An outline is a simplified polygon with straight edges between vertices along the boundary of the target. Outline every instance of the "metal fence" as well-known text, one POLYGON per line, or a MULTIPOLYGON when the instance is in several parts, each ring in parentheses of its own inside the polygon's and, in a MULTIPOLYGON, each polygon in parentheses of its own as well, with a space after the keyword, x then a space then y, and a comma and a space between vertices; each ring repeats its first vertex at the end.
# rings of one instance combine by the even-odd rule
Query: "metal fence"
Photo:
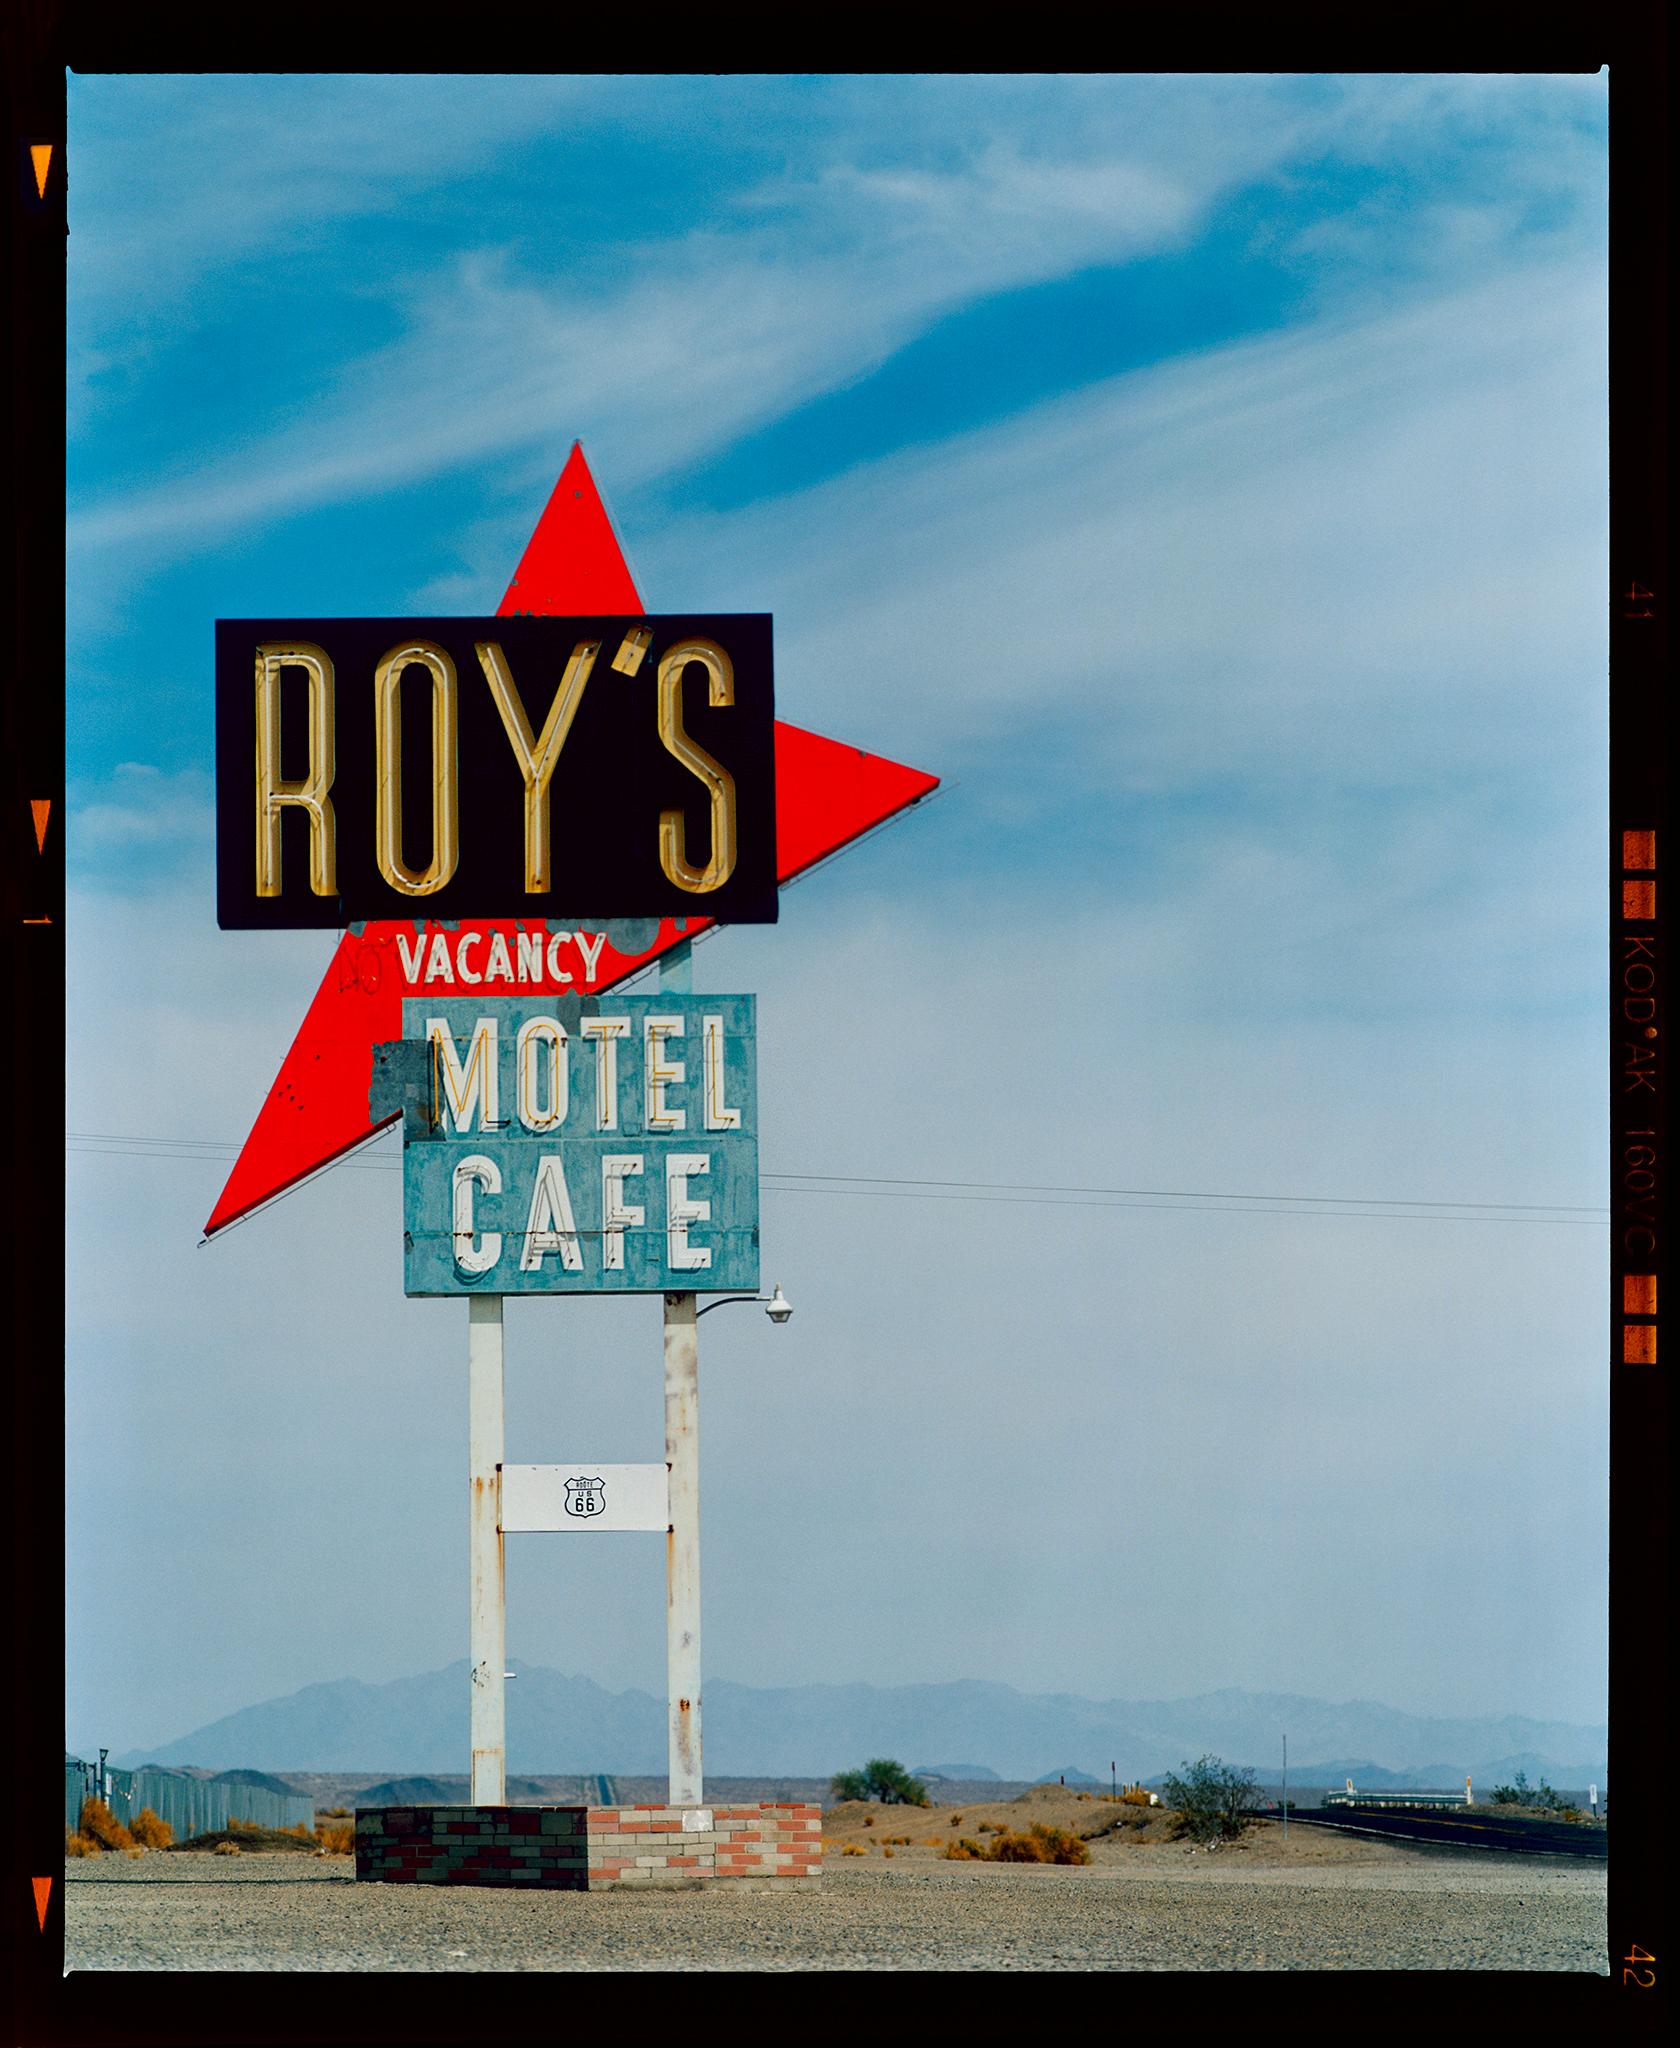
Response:
POLYGON ((207 1779, 153 1766, 129 1772, 65 1757, 65 1825, 76 1828, 85 1798, 101 1795, 115 1818, 126 1825, 148 1807, 172 1827, 177 1843, 199 1833, 227 1827, 233 1818, 276 1829, 313 1824, 313 1802, 309 1795, 277 1792, 266 1786, 246 1783, 230 1773, 207 1779))

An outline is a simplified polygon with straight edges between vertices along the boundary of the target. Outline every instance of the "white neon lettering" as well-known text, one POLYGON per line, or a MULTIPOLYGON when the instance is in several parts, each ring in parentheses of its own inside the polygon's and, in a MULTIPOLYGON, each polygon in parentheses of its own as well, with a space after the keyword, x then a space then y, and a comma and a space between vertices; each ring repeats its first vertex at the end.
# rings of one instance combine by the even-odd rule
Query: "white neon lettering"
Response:
POLYGON ((499 1128, 498 1063, 498 1026, 496 1018, 477 1018, 470 1042, 465 1067, 460 1063, 451 1026, 446 1018, 432 1017, 426 1022, 426 1038, 432 1046, 432 1120, 435 1126, 461 1131, 469 1128, 476 1112, 479 1129, 499 1128))
POLYGON ((516 1039, 516 1061, 518 1116, 526 1130, 548 1131, 564 1121, 569 1106, 567 1034, 556 1017, 540 1016, 531 1018, 520 1026, 516 1039), (540 1069, 547 1066, 546 1107, 541 1105, 540 1069))
POLYGON ((583 1019, 580 1025, 582 1036, 596 1043, 596 1129, 604 1131, 618 1129, 618 1078, 617 1043, 629 1034, 629 1019, 622 1017, 611 1018, 595 1017, 583 1019))
POLYGON ((704 1117, 706 1128, 712 1130, 732 1130, 740 1128, 741 1116, 739 1109, 730 1107, 725 1102, 725 1043, 722 1015, 706 1015, 702 1021, 704 1117))
POLYGON ((495 1161, 483 1155, 467 1155, 457 1162, 452 1177, 453 1256, 457 1267, 468 1273, 488 1273, 500 1258, 503 1240, 500 1232, 486 1232, 475 1246, 474 1188, 481 1185, 490 1196, 502 1193, 502 1177, 495 1161))
POLYGON ((708 1174, 710 1169, 709 1154, 669 1154, 666 1160, 668 1265, 676 1271, 695 1271, 708 1269, 713 1261, 710 1248, 689 1245, 688 1233, 689 1226, 710 1221, 710 1202, 688 1199, 688 1178, 708 1174))
POLYGON ((624 1233, 627 1228, 639 1228, 646 1222, 643 1206, 626 1203, 622 1194, 626 1177, 642 1175, 644 1168, 644 1155, 607 1154, 603 1157, 602 1168, 603 1267, 609 1270, 624 1270, 624 1233))
POLYGON ((558 1155, 543 1155, 540 1159, 528 1217, 520 1264, 522 1271, 539 1271, 547 1254, 558 1251, 564 1270, 581 1271, 582 1259, 569 1195, 558 1155))
POLYGON ((686 1063, 662 1061, 659 1056, 662 1045, 668 1038, 684 1036, 686 1023, 681 1016, 649 1016, 645 1021, 645 1078, 647 1127, 655 1132, 686 1130, 686 1110, 667 1103, 664 1092, 667 1087, 682 1085, 686 1079, 686 1063))

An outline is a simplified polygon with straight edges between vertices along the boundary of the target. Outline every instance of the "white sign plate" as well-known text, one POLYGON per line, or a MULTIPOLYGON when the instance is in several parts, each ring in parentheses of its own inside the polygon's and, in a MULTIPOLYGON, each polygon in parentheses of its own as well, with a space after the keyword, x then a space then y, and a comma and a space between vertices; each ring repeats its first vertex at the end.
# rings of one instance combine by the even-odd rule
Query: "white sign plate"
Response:
POLYGON ((574 1463, 562 1465, 504 1464, 501 1468, 501 1526, 504 1532, 596 1530, 665 1530, 670 1526, 668 1468, 664 1463, 627 1465, 574 1463))

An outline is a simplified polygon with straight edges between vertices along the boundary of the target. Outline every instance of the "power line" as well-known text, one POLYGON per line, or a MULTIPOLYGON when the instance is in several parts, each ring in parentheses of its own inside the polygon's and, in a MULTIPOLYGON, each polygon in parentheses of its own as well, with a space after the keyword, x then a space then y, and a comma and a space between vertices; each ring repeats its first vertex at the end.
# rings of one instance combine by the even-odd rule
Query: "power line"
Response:
POLYGON ((1116 1197, 1144 1196, 1180 1199, 1210 1199, 1290 1203, 1321 1203, 1337 1206, 1376 1206, 1431 1209, 1512 1210, 1577 1214, 1585 1209, 1595 1219, 1608 1216, 1608 1211, 1589 1209, 1587 1205, 1551 1205, 1412 1200, 1404 1198, 1356 1198, 1262 1194, 1252 1191, 1202 1191, 1062 1186, 829 1174, 777 1173, 779 1178, 791 1181, 817 1181, 920 1188, 981 1189, 1022 1193, 1116 1197))
MULTIPOLYGON (((781 1194, 844 1195, 890 1199, 949 1200, 1031 1206, 1158 1209, 1170 1213, 1234 1213, 1321 1216, 1346 1215, 1419 1221, 1572 1223, 1603 1226, 1610 1212, 1583 1205, 1434 1201, 1400 1198, 1273 1195, 1246 1191, 1168 1190, 980 1182, 956 1179, 787 1173, 766 1169, 761 1178, 766 1190, 781 1194)), ((237 1157, 241 1147, 228 1141, 73 1131, 66 1136, 67 1149, 110 1156, 152 1156, 204 1159, 237 1157)), ((401 1159, 387 1155, 326 1161, 320 1172, 338 1166, 392 1173, 401 1171, 401 1159)))

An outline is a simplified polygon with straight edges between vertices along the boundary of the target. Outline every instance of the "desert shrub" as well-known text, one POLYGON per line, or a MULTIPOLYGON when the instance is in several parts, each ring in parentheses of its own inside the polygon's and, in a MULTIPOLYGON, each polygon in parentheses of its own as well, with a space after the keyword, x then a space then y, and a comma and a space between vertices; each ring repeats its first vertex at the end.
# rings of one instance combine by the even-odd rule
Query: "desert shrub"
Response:
POLYGON ((152 1809, 147 1807, 142 1809, 130 1825, 130 1832, 135 1842, 144 1848, 167 1849, 174 1840, 174 1828, 152 1809))
POLYGON ((847 1844, 842 1847, 841 1853, 845 1856, 860 1856, 867 1853, 865 1848, 858 1844, 847 1844))
POLYGON ((1168 1775, 1162 1786, 1166 1802, 1178 1815, 1177 1832, 1201 1843, 1236 1839, 1256 1819, 1259 1797, 1252 1770, 1225 1765, 1222 1760, 1205 1754, 1194 1764, 1183 1765, 1185 1776, 1168 1775))
POLYGON ((1017 1833, 1004 1830, 999 1832, 987 1851, 989 1860, 1008 1862, 1041 1862, 1045 1860, 1042 1845, 1035 1832, 1017 1833))
POLYGON ((1024 1833, 1001 1831, 985 1853, 990 1860, 1006 1862, 1037 1862, 1076 1865, 1090 1864, 1090 1852, 1085 1842, 1065 1829, 1042 1823, 1035 1823, 1024 1833))
POLYGON ((1029 1832, 1039 1845, 1041 1861, 1066 1865, 1085 1865, 1090 1863, 1090 1852, 1085 1842, 1079 1837, 1060 1827, 1036 1822, 1029 1832))
POLYGON ((949 1825, 955 1827, 961 1824, 963 1816, 955 1813, 950 1816, 949 1825))
POLYGON ((248 1833, 255 1834, 258 1830, 258 1823, 236 1817, 230 1816, 226 1824, 227 1830, 236 1833, 248 1833))
POLYGON ((1147 1807, 1151 1801, 1151 1794, 1141 1786, 1132 1786, 1125 1789, 1119 1796, 1121 1803, 1147 1807))
POLYGON ((354 1853, 354 1825, 330 1827, 318 1822, 315 1832, 315 1837, 325 1853, 334 1855, 354 1853))
POLYGON ((893 1857, 895 1852, 893 1847, 883 1841, 882 1846, 882 1853, 884 1857, 889 1859, 893 1857))
POLYGON ((986 1860, 986 1850, 978 1843, 968 1837, 960 1837, 956 1842, 948 1845, 944 1853, 946 1860, 986 1860))
POLYGON ((342 1806, 335 1807, 321 1810, 317 1818, 350 1818, 350 1810, 342 1806))
POLYGON ((860 1770, 839 1773, 831 1780, 831 1789, 836 1800, 873 1799, 885 1804, 907 1804, 924 1807, 930 1803, 926 1788, 894 1759, 877 1758, 869 1760, 860 1770))
POLYGON ((65 1826, 65 1852, 67 1857, 80 1858, 99 1853, 98 1844, 90 1837, 65 1826))
POLYGON ((874 1823, 874 1816, 870 1815, 865 1815, 862 1824, 865 1827, 873 1827, 874 1823))
POLYGON ((105 1802, 91 1796, 83 1800, 80 1818, 80 1833, 88 1837, 102 1850, 126 1849, 133 1846, 133 1837, 128 1828, 115 1817, 105 1802))
POLYGON ((1563 1817, 1579 1817, 1578 1811, 1570 1807, 1566 1799, 1542 1777, 1538 1785, 1530 1785, 1524 1771, 1518 1770, 1511 1784, 1495 1787, 1490 1796, 1493 1804, 1518 1806, 1553 1813, 1563 1817))
POLYGON ((224 1840, 215 1844, 212 1853, 219 1855, 239 1855, 244 1853, 237 1843, 228 1840, 224 1840))
POLYGON ((1004 1824, 990 1821, 977 1824, 980 1834, 1003 1834, 1010 1832, 1004 1824))

